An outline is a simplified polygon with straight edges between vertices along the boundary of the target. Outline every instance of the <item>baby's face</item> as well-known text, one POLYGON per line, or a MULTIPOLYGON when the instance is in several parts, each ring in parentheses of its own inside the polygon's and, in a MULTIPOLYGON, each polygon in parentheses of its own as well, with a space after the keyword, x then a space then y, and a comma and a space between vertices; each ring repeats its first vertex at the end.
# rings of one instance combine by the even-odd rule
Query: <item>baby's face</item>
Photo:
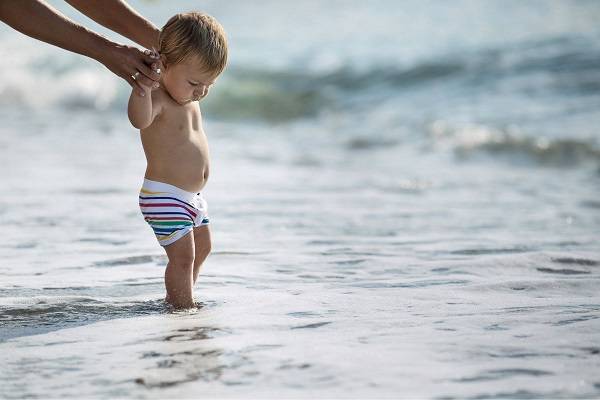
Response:
POLYGON ((208 93, 210 88, 215 81, 217 76, 202 71, 201 65, 195 58, 190 59, 173 65, 166 65, 162 78, 162 83, 164 87, 173 99, 179 104, 184 105, 193 101, 198 101, 205 97, 208 93))

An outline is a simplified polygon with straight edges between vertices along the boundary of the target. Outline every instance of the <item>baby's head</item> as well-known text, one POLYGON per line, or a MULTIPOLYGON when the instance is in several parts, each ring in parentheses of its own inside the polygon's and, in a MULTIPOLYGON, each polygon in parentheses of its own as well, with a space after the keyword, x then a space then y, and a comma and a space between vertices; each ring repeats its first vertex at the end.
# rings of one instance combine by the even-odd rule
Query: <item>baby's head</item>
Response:
POLYGON ((210 87, 225 68, 228 50, 224 29, 213 17, 197 12, 175 14, 162 28, 159 38, 159 51, 164 69, 162 76, 162 84, 172 98, 180 104, 184 104, 201 99, 207 95, 210 87))

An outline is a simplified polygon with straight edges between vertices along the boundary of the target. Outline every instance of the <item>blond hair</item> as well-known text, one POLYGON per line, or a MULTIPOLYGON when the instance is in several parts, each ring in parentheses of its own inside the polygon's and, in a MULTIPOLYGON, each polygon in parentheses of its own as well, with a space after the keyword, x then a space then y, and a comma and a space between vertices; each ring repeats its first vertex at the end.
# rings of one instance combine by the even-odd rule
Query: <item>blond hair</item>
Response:
POLYGON ((189 59, 193 56, 197 57, 205 71, 218 75, 223 71, 227 62, 228 47, 224 29, 214 17, 198 12, 178 13, 170 18, 161 30, 159 38, 159 53, 165 56, 166 65, 176 64, 189 59))

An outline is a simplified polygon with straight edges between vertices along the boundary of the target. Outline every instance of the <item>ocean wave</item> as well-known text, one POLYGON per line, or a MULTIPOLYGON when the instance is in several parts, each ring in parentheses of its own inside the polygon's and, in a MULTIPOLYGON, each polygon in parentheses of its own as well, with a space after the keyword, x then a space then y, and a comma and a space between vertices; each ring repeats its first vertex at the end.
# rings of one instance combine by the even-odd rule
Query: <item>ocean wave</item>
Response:
POLYGON ((375 65, 365 71, 348 65, 332 71, 319 72, 298 70, 264 71, 256 69, 234 69, 228 72, 227 78, 222 82, 222 87, 214 90, 214 95, 206 101, 207 112, 224 119, 243 119, 286 120, 317 116, 321 110, 335 111, 356 109, 358 102, 365 106, 360 100, 361 96, 370 96, 375 92, 384 97, 392 97, 400 95, 397 89, 410 86, 416 86, 432 81, 451 77, 463 72, 465 66, 456 62, 432 61, 405 68, 392 66, 375 65))
POLYGON ((497 128, 479 124, 467 124, 456 126, 441 121, 437 121, 429 125, 427 130, 434 147, 451 148, 459 158, 468 158, 474 155, 484 153, 491 156, 508 158, 511 162, 518 161, 549 166, 563 167, 576 166, 584 164, 600 165, 600 146, 596 138, 553 138, 528 136, 512 127, 504 128, 497 128))
MULTIPOLYGON (((108 298, 98 298, 86 296, 61 296, 57 297, 37 296, 30 298, 4 298, 0 308, 0 323, 4 329, 0 333, 0 342, 13 337, 42 333, 91 323, 103 320, 119 318, 126 318, 172 312, 171 308, 162 299, 121 301, 115 302, 108 298)), ((200 308, 203 303, 199 303, 200 308)))
POLYGON ((412 66, 392 65, 373 65, 366 69, 348 65, 335 70, 318 72, 296 70, 264 71, 256 69, 233 69, 228 72, 222 87, 214 90, 214 96, 207 98, 207 111, 223 119, 247 119, 286 120, 317 116, 321 110, 340 112, 375 107, 383 101, 405 96, 407 90, 426 89, 445 82, 456 82, 466 96, 497 81, 524 78, 514 89, 532 94, 553 96, 557 93, 583 95, 600 94, 600 75, 596 66, 600 64, 600 50, 592 50, 581 43, 576 49, 573 43, 562 41, 545 41, 503 49, 485 49, 471 53, 447 55, 436 59, 424 60, 412 66), (547 79, 530 80, 526 78, 533 74, 543 74, 547 79))
POLYGON ((5 79, 0 82, 0 105, 4 108, 24 108, 33 109, 56 108, 70 110, 106 110, 114 107, 115 103, 123 94, 119 92, 117 82, 110 76, 99 71, 77 68, 55 75, 52 69, 44 72, 32 70, 8 70, 5 75, 5 79))
MULTIPOLYGON (((221 120, 250 120, 282 121, 316 117, 322 110, 348 112, 376 106, 382 101, 405 96, 408 90, 422 89, 445 82, 457 82, 465 96, 497 81, 541 73, 550 78, 533 81, 524 79, 525 90, 543 95, 556 92, 585 95, 600 94, 599 76, 600 50, 591 38, 565 36, 542 40, 447 54, 442 54, 407 65, 392 59, 387 64, 375 63, 365 67, 349 64, 330 70, 310 70, 291 65, 277 70, 235 65, 229 68, 203 104, 210 115, 221 120)), ((4 107, 27 107, 31 108, 56 107, 68 110, 117 111, 121 112, 125 109, 130 91, 129 86, 114 77, 101 66, 63 61, 47 57, 33 58, 6 69, 5 78, 0 84, 0 104, 4 107)))

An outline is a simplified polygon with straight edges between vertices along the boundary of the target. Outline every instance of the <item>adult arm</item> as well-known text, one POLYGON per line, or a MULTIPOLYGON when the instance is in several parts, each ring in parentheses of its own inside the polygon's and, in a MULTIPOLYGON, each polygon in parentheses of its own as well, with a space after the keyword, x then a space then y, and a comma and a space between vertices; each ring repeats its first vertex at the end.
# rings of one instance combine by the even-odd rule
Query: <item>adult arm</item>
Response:
POLYGON ((149 21, 140 15, 123 0, 65 0, 72 6, 84 14, 98 23, 126 37, 139 44, 147 49, 158 49, 158 41, 160 30, 149 21))
POLYGON ((117 44, 94 32, 74 22, 41 0, 0 0, 0 19, 13 28, 28 36, 79 54, 95 59, 103 64, 111 71, 125 80, 141 94, 144 90, 140 83, 151 87, 153 82, 159 79, 159 75, 148 66, 154 63, 158 67, 158 60, 150 56, 150 52, 145 53, 134 47, 117 44), (141 72, 137 79, 131 78, 137 71, 141 72))

